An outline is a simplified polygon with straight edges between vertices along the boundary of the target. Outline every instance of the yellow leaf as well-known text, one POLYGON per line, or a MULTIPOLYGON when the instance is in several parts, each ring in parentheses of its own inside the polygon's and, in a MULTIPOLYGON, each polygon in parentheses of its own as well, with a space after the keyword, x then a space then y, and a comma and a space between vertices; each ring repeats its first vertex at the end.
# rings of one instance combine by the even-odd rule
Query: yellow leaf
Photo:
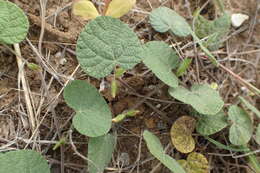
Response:
POLYGON ((183 116, 176 120, 172 126, 171 131, 170 131, 172 143, 175 147, 176 149, 182 153, 189 153, 193 151, 195 147, 195 142, 192 136, 192 132, 194 131, 195 125, 195 119, 191 117, 187 116, 183 116))
POLYGON ((209 171, 209 167, 207 159, 205 156, 199 153, 194 152, 190 154, 189 154, 187 158, 187 161, 190 166, 191 170, 192 170, 191 173, 208 173, 209 171))
POLYGON ((99 16, 99 14, 96 8, 92 2, 88 0, 78 0, 80 1, 76 1, 73 5, 73 14, 80 16, 87 20, 89 19, 93 19, 99 16))
POLYGON ((112 0, 110 3, 106 12, 106 16, 110 16, 112 17, 119 18, 129 12, 134 6, 136 2, 136 0, 112 0))
POLYGON ((193 152, 188 155, 187 160, 178 160, 178 163, 184 168, 187 173, 209 173, 209 165, 206 157, 203 155, 199 153, 193 152))

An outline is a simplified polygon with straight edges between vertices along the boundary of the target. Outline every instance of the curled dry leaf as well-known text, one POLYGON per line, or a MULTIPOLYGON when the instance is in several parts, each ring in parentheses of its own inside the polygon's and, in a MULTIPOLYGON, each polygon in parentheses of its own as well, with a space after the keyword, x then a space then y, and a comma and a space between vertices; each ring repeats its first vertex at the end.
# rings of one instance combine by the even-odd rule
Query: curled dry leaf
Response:
POLYGON ((114 18, 119 18, 129 12, 134 6, 136 2, 136 0, 112 0, 109 5, 105 15, 107 16, 116 17, 114 18))
POLYGON ((195 142, 192 136, 192 133, 194 130, 196 123, 195 119, 191 117, 187 116, 183 116, 176 120, 172 126, 170 133, 171 135, 171 139, 173 144, 176 148, 176 149, 182 153, 189 153, 193 151, 195 147, 195 142))
POLYGON ((94 5, 91 1, 87 0, 80 0, 76 1, 73 5, 73 14, 80 16, 87 20, 90 19, 94 19, 99 16, 99 13, 94 5))

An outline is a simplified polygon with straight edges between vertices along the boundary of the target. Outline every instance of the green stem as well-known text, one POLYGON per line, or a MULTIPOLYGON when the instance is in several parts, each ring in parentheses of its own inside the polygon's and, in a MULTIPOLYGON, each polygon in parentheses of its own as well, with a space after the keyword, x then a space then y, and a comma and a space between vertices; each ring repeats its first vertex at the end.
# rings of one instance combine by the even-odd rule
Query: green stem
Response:
POLYGON ((225 13, 225 8, 223 3, 222 0, 215 0, 215 1, 219 7, 222 13, 225 13))
MULTIPOLYGON (((253 168, 257 173, 260 173, 260 165, 259 161, 256 156, 255 154, 250 154, 252 155, 248 155, 248 158, 249 162, 253 168)), ((246 146, 245 147, 249 149, 247 150, 251 150, 246 146)))
POLYGON ((191 33, 191 34, 193 38, 195 41, 195 43, 196 41, 207 56, 208 56, 212 63, 216 66, 220 65, 219 64, 215 58, 213 54, 211 54, 211 53, 202 43, 202 42, 196 35, 192 30, 191 33))

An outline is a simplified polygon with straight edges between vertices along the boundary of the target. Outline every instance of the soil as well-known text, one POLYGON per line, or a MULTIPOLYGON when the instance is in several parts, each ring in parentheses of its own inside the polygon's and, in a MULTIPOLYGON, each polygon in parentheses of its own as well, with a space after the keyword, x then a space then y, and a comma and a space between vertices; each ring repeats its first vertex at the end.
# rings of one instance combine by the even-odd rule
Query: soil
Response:
MULTIPOLYGON (((38 1, 26 0, 11 0, 25 11, 30 21, 30 29, 27 40, 21 43, 22 57, 28 62, 37 64, 42 68, 38 70, 31 70, 25 64, 24 69, 30 92, 37 128, 33 130, 29 122, 23 88, 19 85, 18 70, 15 55, 0 44, 0 151, 7 151, 15 149, 34 149, 40 152, 49 161, 52 173, 76 173, 87 172, 87 162, 78 155, 68 139, 66 144, 53 151, 54 144, 63 137, 68 136, 68 132, 72 127, 71 120, 75 113, 64 101, 62 94, 65 85, 72 79, 87 80, 99 89, 102 82, 88 76, 79 68, 75 53, 76 41, 79 34, 87 22, 79 17, 72 14, 71 6, 72 0, 42 0, 38 1), (42 24, 41 13, 45 14, 46 23, 42 24), (41 9, 45 1, 47 6, 41 9)), ((142 137, 143 130, 148 129, 158 136, 164 146, 168 146, 167 153, 177 159, 185 159, 188 155, 179 153, 171 144, 169 132, 173 122, 180 116, 190 114, 191 108, 171 98, 167 92, 168 88, 149 71, 143 64, 139 64, 133 69, 128 71, 118 83, 120 89, 116 98, 112 98, 110 94, 109 81, 111 81, 111 75, 104 79, 105 87, 101 93, 106 99, 114 116, 134 107, 140 111, 135 118, 129 118, 121 123, 115 125, 111 131, 117 135, 117 143, 113 158, 105 172, 124 173, 166 173, 171 172, 160 164, 148 151, 142 137)), ((260 0, 225 0, 225 6, 229 13, 239 12, 249 15, 250 19, 238 29, 232 28, 223 47, 214 53, 224 65, 260 89, 260 0)), ((178 45, 176 49, 192 42, 191 38, 170 37, 167 33, 161 34, 154 31, 149 24, 148 15, 151 10, 161 6, 166 6, 174 9, 191 23, 193 11, 205 4, 207 0, 138 0, 135 9, 120 19, 131 27, 137 34, 142 42, 161 40, 173 45, 178 45)), ((238 103, 238 95, 243 96, 260 109, 260 100, 258 96, 250 95, 250 91, 224 71, 198 58, 194 60, 186 75, 181 78, 182 84, 188 86, 194 83, 218 83, 220 93, 227 105, 238 103)), ((219 149, 194 131, 193 135, 196 141, 196 151, 205 155, 209 161, 211 173, 249 173, 253 172, 245 156, 235 160, 229 151, 219 149)), ((72 140, 80 154, 86 155, 88 139, 73 129, 72 140)), ((213 19, 220 14, 212 1, 203 9, 202 14, 209 19, 213 19)), ((228 135, 228 129, 225 129, 211 137, 222 143, 227 145, 228 135)), ((180 52, 183 57, 190 56, 196 57, 192 46, 180 52)), ((253 139, 249 145, 253 151, 260 148, 253 139)), ((102 0, 95 0, 97 7, 102 0)), ((260 123, 255 118, 255 124, 260 123)))

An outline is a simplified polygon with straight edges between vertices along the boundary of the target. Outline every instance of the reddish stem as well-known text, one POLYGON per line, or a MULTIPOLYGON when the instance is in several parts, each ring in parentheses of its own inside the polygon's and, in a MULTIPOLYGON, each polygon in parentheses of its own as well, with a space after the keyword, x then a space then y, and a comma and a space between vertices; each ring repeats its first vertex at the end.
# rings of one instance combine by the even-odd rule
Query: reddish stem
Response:
POLYGON ((112 0, 104 0, 105 5, 103 11, 102 15, 104 16, 106 13, 109 5, 111 1, 112 0))

